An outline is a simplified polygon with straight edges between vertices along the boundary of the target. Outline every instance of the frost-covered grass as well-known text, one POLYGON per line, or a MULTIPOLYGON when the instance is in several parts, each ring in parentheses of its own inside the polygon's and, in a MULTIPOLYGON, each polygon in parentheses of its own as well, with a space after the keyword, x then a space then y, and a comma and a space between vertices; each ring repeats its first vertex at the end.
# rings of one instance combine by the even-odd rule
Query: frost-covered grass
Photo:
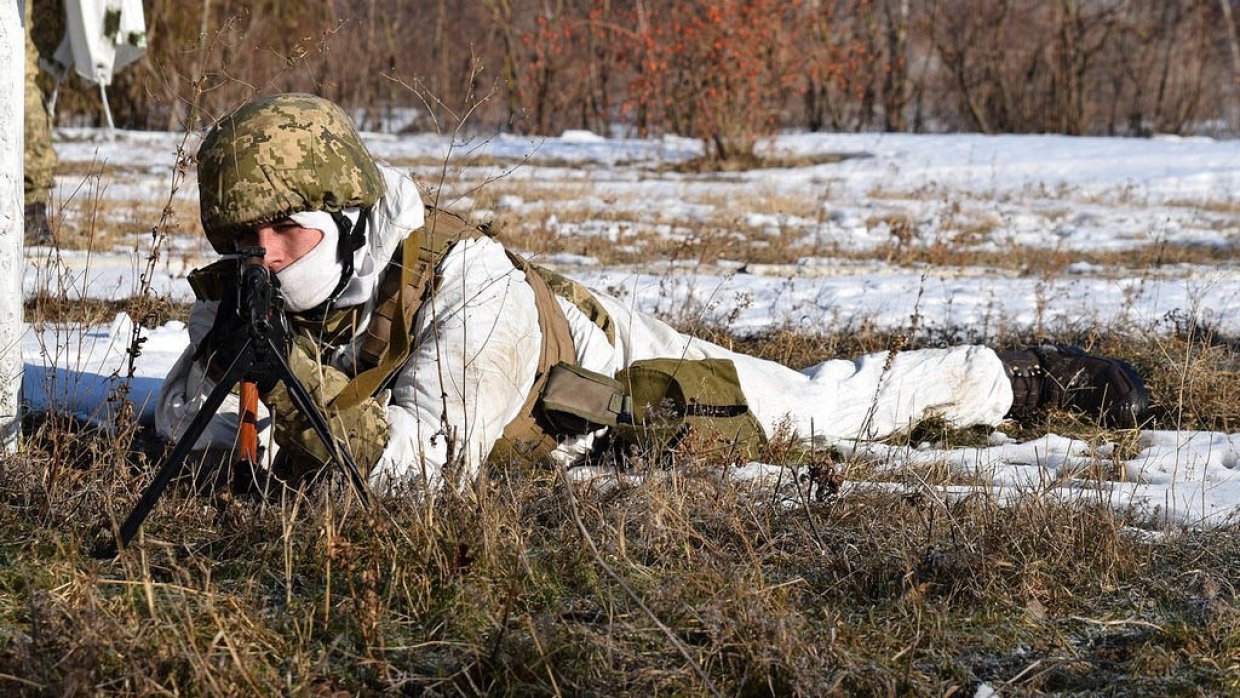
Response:
POLYGON ((1240 379, 1240 276, 1234 260, 1240 228, 1240 144, 1199 140, 1128 141, 1045 137, 784 136, 772 146, 780 167, 729 172, 696 172, 694 142, 500 138, 457 145, 445 168, 443 138, 371 138, 375 152, 414 171, 430 197, 487 222, 530 255, 716 342, 799 367, 829 358, 970 341, 1015 348, 1046 336, 1128 359, 1148 377, 1156 418, 1139 430, 1107 430, 1075 415, 1056 413, 991 429, 956 430, 931 420, 883 443, 803 444, 777 437, 757 463, 733 464, 682 451, 671 468, 564 473, 496 468, 477 486, 435 497, 393 492, 373 514, 360 511, 339 483, 262 502, 206 476, 178 484, 150 518, 142 544, 111 562, 87 557, 101 530, 127 513, 167 447, 150 434, 150 397, 184 344, 185 272, 211 258, 198 232, 192 178, 166 205, 178 134, 61 133, 61 248, 29 250, 26 394, 33 407, 25 448, 0 467, 4 539, 0 548, 0 689, 7 693, 417 694, 872 694, 977 695, 1021 693, 1216 694, 1240 691, 1238 479, 1240 379), (155 268, 155 299, 133 297, 155 225, 171 232, 155 268), (147 327, 133 382, 123 381, 132 324, 123 309, 147 327), (107 399, 125 384, 133 406, 107 399))

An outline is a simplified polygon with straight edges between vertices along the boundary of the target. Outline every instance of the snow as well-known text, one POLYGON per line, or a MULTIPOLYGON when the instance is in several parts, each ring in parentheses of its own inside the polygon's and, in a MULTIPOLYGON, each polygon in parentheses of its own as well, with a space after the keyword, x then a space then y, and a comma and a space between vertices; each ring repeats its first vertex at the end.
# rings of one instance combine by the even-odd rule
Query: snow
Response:
POLYGON ((757 332, 776 326, 823 332, 865 324, 878 329, 910 327, 914 315, 921 330, 970 329, 981 339, 999 334, 1002 329, 1036 328, 1046 333, 1085 327, 1144 327, 1153 332, 1170 330, 1172 321, 1195 320, 1229 334, 1240 334, 1240 285, 1235 273, 1202 268, 1190 270, 1181 278, 1085 278, 1074 275, 1051 279, 972 276, 966 271, 928 268, 914 273, 863 265, 832 267, 820 265, 785 267, 751 265, 741 268, 754 273, 700 274, 689 271, 671 276, 660 269, 645 274, 599 268, 578 271, 574 276, 593 288, 607 289, 632 301, 638 309, 681 318, 730 319, 731 328, 741 334, 757 332))
MULTIPOLYGON (((127 314, 120 313, 109 326, 85 326, 50 325, 40 329, 30 328, 23 337, 22 348, 25 364, 22 387, 24 403, 33 411, 51 410, 105 425, 116 421, 115 403, 110 400, 127 374, 127 350, 134 324, 127 314)), ((129 396, 142 422, 153 423, 156 398, 164 377, 188 344, 188 336, 184 323, 174 321, 160 327, 142 332, 145 340, 130 386, 129 396)))
POLYGON ((840 134, 825 137, 811 134, 781 137, 773 146, 775 150, 803 156, 826 153, 867 153, 873 157, 846 160, 837 166, 820 166, 858 192, 881 186, 912 192, 926 187, 968 191, 994 198, 1004 194, 1032 191, 1071 193, 1077 195, 1104 194, 1128 187, 1134 196, 1161 199, 1196 199, 1233 195, 1240 186, 1240 141, 1216 141, 1212 139, 1150 139, 1146 140, 1034 135, 985 135, 969 134, 930 136, 899 134, 840 134))
MULTIPOLYGON (((1146 140, 1041 136, 858 134, 786 134, 763 146, 771 153, 805 164, 735 173, 701 175, 671 171, 666 166, 701 155, 700 143, 685 138, 613 139, 580 130, 547 139, 507 135, 455 140, 428 134, 365 135, 378 157, 410 166, 424 184, 437 186, 477 220, 520 212, 566 240, 590 240, 590 247, 534 258, 590 285, 622 296, 640 310, 666 316, 725 321, 740 334, 782 327, 828 332, 863 326, 960 334, 981 341, 1004 332, 1118 328, 1157 335, 1194 322, 1240 336, 1240 266, 1225 252, 1214 262, 1145 267, 1081 260, 1086 253, 1117 253, 1170 244, 1233 249, 1240 241, 1240 141, 1161 137, 1146 140), (1004 255, 1015 247, 1067 255, 1066 270, 1056 276, 977 266, 900 265, 881 251, 943 244, 1004 255), (694 243, 706 228, 737 242, 724 258, 709 263, 675 256, 628 267, 606 267, 594 253, 597 244, 640 253, 649 238, 694 243), (749 252, 768 249, 780 239, 796 247, 796 263, 751 263, 749 252), (474 207, 479 181, 529 188, 499 191, 491 210, 474 207), (461 183, 435 180, 439 160, 451 154, 461 183)), ((1140 525, 1208 527, 1234 522, 1240 511, 1240 433, 1143 431, 1127 444, 1088 442, 1050 433, 1020 444, 1000 429, 980 448, 899 447, 869 443, 844 445, 849 461, 864 465, 871 480, 848 478, 846 491, 869 488, 929 492, 944 499, 983 495, 1001 501, 1030 496, 1105 502, 1140 525), (926 467, 946 468, 960 484, 928 485, 910 474, 926 467)), ((111 397, 127 371, 131 319, 122 314, 108 325, 30 327, 23 339, 25 401, 31 409, 64 411, 106 425, 115 417, 111 397)), ((179 146, 194 152, 196 136, 62 128, 56 148, 69 170, 97 174, 60 176, 57 196, 68 216, 97 200, 165 205, 179 146)), ((136 292, 146 262, 151 222, 108 221, 124 244, 92 252, 30 248, 23 285, 26 294, 49 293, 75 300, 128 298, 136 292)), ((182 323, 145 330, 129 395, 149 422, 161 380, 188 342, 182 323)), ((170 238, 150 280, 155 294, 179 301, 191 300, 185 274, 213 259, 205 240, 170 238)), ((734 480, 762 486, 788 482, 786 469, 755 462, 728 474, 734 480)), ((192 171, 172 201, 196 204, 192 171)), ((596 482, 615 475, 580 468, 573 477, 596 482)))
POLYGON ((571 129, 563 131, 559 139, 562 142, 585 143, 591 143, 606 142, 604 137, 587 130, 571 129))

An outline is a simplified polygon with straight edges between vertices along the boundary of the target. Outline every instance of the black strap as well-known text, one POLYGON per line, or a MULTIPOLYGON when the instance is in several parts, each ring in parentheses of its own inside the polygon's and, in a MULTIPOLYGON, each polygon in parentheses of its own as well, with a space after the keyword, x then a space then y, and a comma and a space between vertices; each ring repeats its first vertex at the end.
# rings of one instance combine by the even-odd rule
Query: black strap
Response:
POLYGON ((324 318, 331 306, 342 292, 354 275, 354 253, 365 244, 367 224, 370 208, 360 208, 358 221, 355 226, 341 210, 328 212, 336 223, 339 233, 338 238, 337 255, 342 267, 340 277, 337 284, 326 300, 316 306, 301 313, 306 319, 317 320, 324 318))

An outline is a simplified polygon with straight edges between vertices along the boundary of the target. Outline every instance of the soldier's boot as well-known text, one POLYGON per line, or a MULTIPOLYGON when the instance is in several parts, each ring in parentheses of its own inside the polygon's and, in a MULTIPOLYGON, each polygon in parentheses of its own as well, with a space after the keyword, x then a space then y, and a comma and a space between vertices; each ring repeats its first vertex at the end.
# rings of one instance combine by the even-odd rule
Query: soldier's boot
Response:
POLYGON ((50 245, 54 242, 47 217, 46 204, 42 202, 35 202, 26 205, 24 210, 25 244, 30 245, 50 245))
POLYGON ((1141 377, 1131 365, 1123 360, 1089 354, 1074 346, 1046 344, 1020 351, 997 352, 1012 385, 1013 405, 1009 415, 1021 418, 1035 411, 1054 407, 1078 411, 1098 419, 1104 426, 1131 427, 1140 425, 1148 416, 1149 398, 1141 377))

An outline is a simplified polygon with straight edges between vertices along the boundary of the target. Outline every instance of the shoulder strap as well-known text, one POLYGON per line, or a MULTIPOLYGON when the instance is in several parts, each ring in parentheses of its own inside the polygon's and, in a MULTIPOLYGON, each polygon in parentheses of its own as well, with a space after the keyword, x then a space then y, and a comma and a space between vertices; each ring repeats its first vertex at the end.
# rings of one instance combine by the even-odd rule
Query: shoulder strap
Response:
POLYGON ((406 239, 406 243, 393 257, 381 280, 377 300, 358 352, 359 364, 366 368, 378 365, 389 349, 395 318, 404 315, 406 329, 411 327, 413 318, 425 297, 433 290, 436 268, 453 244, 462 239, 477 237, 483 233, 454 214, 428 207, 426 221, 422 227, 410 235, 417 240, 406 239))
POLYGON ((554 428, 546 419, 542 411, 537 408, 552 367, 561 364, 576 365, 576 354, 568 321, 556 300, 554 294, 535 266, 509 250, 508 255, 515 267, 523 271, 534 293, 542 339, 535 381, 519 413, 505 428, 501 439, 495 444, 488 460, 495 463, 509 463, 515 460, 534 464, 547 456, 558 446, 558 440, 552 435, 554 428))
POLYGON ((575 306, 589 319, 603 331, 611 345, 615 346, 615 330, 613 321, 607 311, 588 288, 582 284, 550 270, 530 263, 530 268, 545 281, 550 290, 556 295, 567 300, 575 306))
MULTIPOLYGON (((410 342, 408 322, 404 312, 397 312, 387 321, 390 323, 388 340, 381 355, 373 367, 363 371, 353 378, 333 401, 332 406, 341 410, 358 405, 378 392, 389 376, 396 372, 408 357, 410 350, 410 342)), ((398 276, 402 289, 414 283, 418 264, 401 264, 398 276)), ((421 235, 415 232, 406 238, 403 247, 403 258, 416 257, 421 235)))
POLYGON ((425 225, 406 237, 402 247, 394 257, 380 283, 380 292, 359 351, 359 358, 364 366, 371 366, 357 375, 332 404, 340 409, 356 405, 375 394, 406 361, 412 348, 410 335, 413 319, 424 301, 434 290, 437 280, 436 268, 453 244, 463 239, 471 239, 487 234, 457 215, 427 206, 425 225))

